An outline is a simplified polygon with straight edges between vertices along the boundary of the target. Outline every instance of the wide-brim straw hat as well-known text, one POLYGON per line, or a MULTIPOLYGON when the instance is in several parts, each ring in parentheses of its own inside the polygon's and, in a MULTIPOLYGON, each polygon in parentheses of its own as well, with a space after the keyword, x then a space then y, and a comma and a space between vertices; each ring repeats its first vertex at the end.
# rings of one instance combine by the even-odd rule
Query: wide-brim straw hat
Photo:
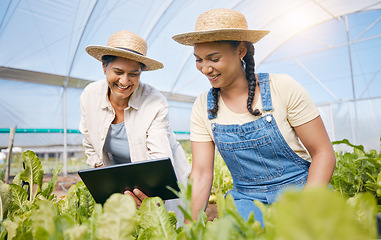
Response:
POLYGON ((150 58, 146 57, 147 51, 147 44, 145 40, 138 35, 134 33, 129 31, 124 30, 115 33, 108 39, 107 46, 101 46, 95 45, 87 46, 86 49, 87 53, 92 56, 98 60, 102 61, 102 57, 105 55, 111 55, 132 60, 139 62, 144 64, 146 66, 141 70, 147 71, 159 69, 163 68, 163 64, 160 62, 150 58))
POLYGON ((229 9, 212 9, 201 14, 198 18, 196 24, 195 31, 175 35, 172 38, 181 44, 188 45, 193 45, 197 43, 220 41, 228 40, 233 41, 245 41, 253 43, 253 44, 257 42, 270 32, 266 30, 249 30, 245 16, 241 13, 235 10, 229 9))

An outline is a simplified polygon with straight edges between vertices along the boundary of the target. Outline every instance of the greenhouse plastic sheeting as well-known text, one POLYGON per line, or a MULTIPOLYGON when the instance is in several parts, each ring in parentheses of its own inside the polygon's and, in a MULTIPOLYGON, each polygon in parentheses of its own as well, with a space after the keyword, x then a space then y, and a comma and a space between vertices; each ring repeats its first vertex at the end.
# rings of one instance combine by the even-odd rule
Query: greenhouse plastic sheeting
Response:
MULTIPOLYGON (((110 34, 125 29, 135 32, 147 40, 149 56, 164 63, 165 69, 143 73, 141 80, 159 89, 170 99, 170 119, 174 131, 185 133, 189 131, 189 120, 192 104, 189 100, 208 90, 210 85, 194 66, 193 49, 174 42, 171 38, 174 34, 192 31, 198 15, 211 8, 231 8, 242 12, 247 17, 249 28, 271 30, 270 34, 255 45, 256 51, 255 58, 257 72, 288 73, 305 87, 319 107, 332 140, 346 138, 356 144, 365 144, 367 148, 380 148, 380 128, 369 124, 379 120, 378 106, 381 95, 381 43, 381 2, 374 0, 270 0, 266 1, 232 0, 165 0, 161 1, 147 0, 133 0, 129 1, 109 0, 57 1, 1 0, 0 8, 0 128, 58 128, 77 129, 80 117, 79 97, 83 87, 89 82, 104 79, 100 62, 89 56, 84 50, 87 45, 105 45, 110 34), (173 100, 176 94, 189 101, 173 100)), ((63 134, 18 134, 15 138, 15 145, 36 145, 63 144, 63 134)), ((68 134, 67 144, 81 144, 81 134, 68 134)), ((8 134, 0 134, 0 147, 8 145, 8 134)))

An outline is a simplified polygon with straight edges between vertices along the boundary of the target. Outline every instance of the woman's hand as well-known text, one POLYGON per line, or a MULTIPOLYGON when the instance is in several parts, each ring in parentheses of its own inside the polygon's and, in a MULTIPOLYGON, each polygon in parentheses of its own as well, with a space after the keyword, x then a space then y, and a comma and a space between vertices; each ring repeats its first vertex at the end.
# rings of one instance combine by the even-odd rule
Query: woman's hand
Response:
POLYGON ((127 190, 123 193, 126 194, 128 194, 133 197, 136 203, 137 208, 139 208, 143 200, 148 197, 148 196, 143 193, 143 192, 138 189, 134 189, 131 191, 127 190))

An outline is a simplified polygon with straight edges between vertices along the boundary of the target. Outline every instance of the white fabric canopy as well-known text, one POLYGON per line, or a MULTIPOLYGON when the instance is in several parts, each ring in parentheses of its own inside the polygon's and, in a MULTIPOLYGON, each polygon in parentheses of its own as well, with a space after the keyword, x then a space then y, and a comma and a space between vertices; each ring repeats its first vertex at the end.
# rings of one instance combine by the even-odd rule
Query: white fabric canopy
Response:
MULTIPOLYGON (((164 63, 165 69, 142 74, 142 81, 152 85, 164 93, 171 102, 170 116, 173 129, 178 132, 188 132, 192 101, 196 96, 210 88, 208 81, 194 67, 193 48, 178 44, 171 39, 173 35, 193 30, 197 17, 204 11, 214 8, 232 8, 241 12, 247 17, 249 28, 271 30, 270 34, 255 45, 256 72, 287 73, 301 83, 311 95, 319 108, 332 140, 347 138, 353 143, 363 144, 368 148, 380 148, 380 109, 378 104, 381 97, 381 22, 381 1, 371 0, 266 0, 188 0, 132 0, 128 1, 116 0, 47 1, 37 0, 1 0, 0 8, 0 128, 52 128, 77 129, 80 117, 79 97, 83 87, 90 81, 96 81, 104 78, 100 62, 87 55, 84 49, 88 45, 105 45, 109 36, 114 32, 125 29, 135 32, 148 41, 148 56, 164 63)), ((15 136, 15 145, 27 146, 32 145, 73 144, 81 144, 80 134, 68 134, 66 141, 63 134, 21 134, 15 136)), ((8 145, 8 134, 0 134, 0 147, 8 145)))

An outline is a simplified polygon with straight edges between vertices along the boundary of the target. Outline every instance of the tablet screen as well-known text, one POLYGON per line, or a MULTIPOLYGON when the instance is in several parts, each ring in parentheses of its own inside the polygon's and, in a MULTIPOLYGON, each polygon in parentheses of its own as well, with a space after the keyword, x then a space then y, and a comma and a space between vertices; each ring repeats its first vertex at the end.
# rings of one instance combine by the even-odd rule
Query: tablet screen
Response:
POLYGON ((122 193, 126 190, 131 190, 135 188, 139 189, 149 197, 153 197, 157 196, 165 200, 177 198, 177 196, 170 190, 166 187, 171 187, 177 191, 179 191, 177 180, 171 161, 168 157, 159 159, 135 162, 109 166, 105 167, 86 169, 78 171, 79 175, 97 203, 103 204, 113 193, 122 193))

